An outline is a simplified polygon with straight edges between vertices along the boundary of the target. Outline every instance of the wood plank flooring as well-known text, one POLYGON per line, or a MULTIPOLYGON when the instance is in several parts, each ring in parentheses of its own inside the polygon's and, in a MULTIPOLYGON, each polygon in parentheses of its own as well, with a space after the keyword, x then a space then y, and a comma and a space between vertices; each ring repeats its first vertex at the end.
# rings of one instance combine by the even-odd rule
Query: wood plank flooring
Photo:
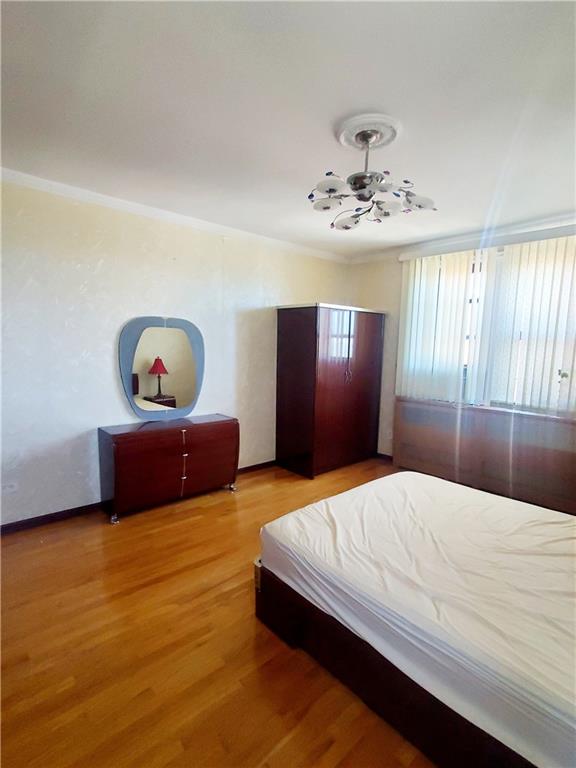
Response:
POLYGON ((259 553, 258 533, 261 525, 289 511, 394 471, 387 462, 375 459, 332 472, 310 481, 274 467, 240 475, 237 494, 221 491, 137 514, 112 527, 99 512, 4 536, 3 541, 3 767, 7 768, 304 768, 430 768, 431 763, 302 651, 290 649, 254 618, 252 561, 259 553))

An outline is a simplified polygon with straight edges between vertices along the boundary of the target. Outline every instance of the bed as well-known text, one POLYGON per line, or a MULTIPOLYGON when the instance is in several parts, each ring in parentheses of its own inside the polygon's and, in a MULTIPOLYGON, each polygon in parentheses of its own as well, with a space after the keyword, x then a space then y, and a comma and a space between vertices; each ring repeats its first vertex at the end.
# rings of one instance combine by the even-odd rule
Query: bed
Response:
POLYGON ((166 405, 153 402, 154 401, 146 400, 143 396, 139 394, 139 374, 133 372, 131 375, 132 392, 135 404, 140 408, 144 410, 157 411, 166 411, 166 405))
POLYGON ((290 644, 304 648, 439 765, 456 766, 567 768, 576 765, 574 726, 575 661, 574 602, 575 521, 571 516, 484 492, 415 472, 402 472, 369 483, 284 516, 264 526, 261 532, 261 559, 256 570, 256 615, 290 644))
POLYGON ((155 411, 166 411, 167 407, 166 405, 153 402, 154 401, 146 400, 143 396, 137 395, 134 396, 134 401, 138 407, 144 410, 155 411))

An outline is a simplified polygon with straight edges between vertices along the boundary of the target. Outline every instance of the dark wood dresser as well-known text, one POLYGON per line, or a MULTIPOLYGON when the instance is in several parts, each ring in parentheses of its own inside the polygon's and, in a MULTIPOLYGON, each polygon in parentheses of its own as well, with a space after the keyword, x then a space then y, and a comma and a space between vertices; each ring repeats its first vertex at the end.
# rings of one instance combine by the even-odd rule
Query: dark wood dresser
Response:
POLYGON ((158 422, 147 422, 98 428, 102 501, 111 502, 111 522, 117 522, 121 515, 226 486, 233 490, 237 472, 239 451, 239 425, 236 419, 218 414, 158 422))
POLYGON ((280 466, 309 477, 371 457, 377 450, 383 345, 384 317, 382 313, 353 308, 319 304, 314 306, 278 308, 276 459, 280 466))

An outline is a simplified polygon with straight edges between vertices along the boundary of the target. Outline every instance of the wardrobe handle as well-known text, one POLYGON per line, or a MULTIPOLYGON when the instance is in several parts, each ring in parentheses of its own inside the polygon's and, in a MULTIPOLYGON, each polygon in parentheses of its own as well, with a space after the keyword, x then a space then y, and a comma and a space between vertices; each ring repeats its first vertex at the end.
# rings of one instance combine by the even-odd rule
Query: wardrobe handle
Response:
POLYGON ((351 355, 352 324, 352 311, 349 311, 348 316, 348 328, 347 351, 347 367, 346 374, 347 372, 346 381, 351 384, 352 377, 352 373, 350 365, 351 355))

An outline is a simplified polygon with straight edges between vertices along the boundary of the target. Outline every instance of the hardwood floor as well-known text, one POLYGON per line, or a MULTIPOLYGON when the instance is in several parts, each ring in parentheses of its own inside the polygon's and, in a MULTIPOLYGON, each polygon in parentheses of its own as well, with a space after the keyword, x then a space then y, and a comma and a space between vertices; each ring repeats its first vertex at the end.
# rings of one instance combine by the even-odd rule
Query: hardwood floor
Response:
POLYGON ((10 768, 151 768, 168 767, 325 768, 429 768, 432 764, 302 651, 290 649, 254 618, 252 561, 259 553, 258 533, 261 525, 289 511, 393 471, 387 462, 375 459, 323 475, 311 481, 275 467, 240 475, 237 494, 221 491, 128 517, 115 527, 97 513, 7 535, 3 540, 3 766, 10 768))

